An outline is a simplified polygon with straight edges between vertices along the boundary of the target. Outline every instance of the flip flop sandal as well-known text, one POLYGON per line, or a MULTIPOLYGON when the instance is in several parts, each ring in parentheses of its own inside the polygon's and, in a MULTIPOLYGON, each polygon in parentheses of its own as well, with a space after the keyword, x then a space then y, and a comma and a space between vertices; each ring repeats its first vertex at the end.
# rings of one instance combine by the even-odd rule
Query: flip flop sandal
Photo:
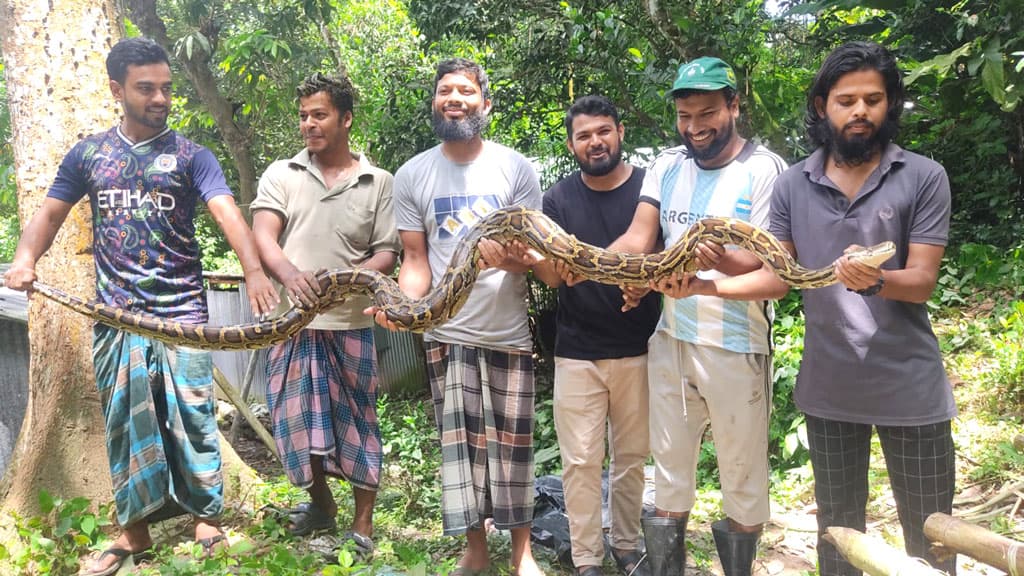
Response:
POLYGON ((213 557, 217 549, 216 545, 222 542, 227 543, 227 537, 222 533, 213 536, 196 540, 196 542, 202 546, 204 557, 208 558, 213 557))
POLYGON ((369 537, 353 531, 348 531, 342 536, 341 541, 343 544, 350 541, 354 543, 354 547, 351 551, 358 561, 365 564, 372 559, 374 551, 374 545, 373 540, 369 537))
POLYGON ((121 568, 126 559, 131 556, 134 564, 138 564, 145 561, 152 559, 152 548, 148 548, 137 552, 132 552, 122 548, 112 547, 103 551, 93 562, 98 562, 109 555, 114 556, 117 560, 115 563, 102 570, 94 571, 86 569, 78 571, 78 576, 110 576, 117 573, 121 568))
POLYGON ((288 515, 291 525, 287 528, 290 534, 296 537, 303 537, 318 531, 332 531, 337 528, 336 519, 320 509, 307 504, 305 507, 296 509, 288 515))

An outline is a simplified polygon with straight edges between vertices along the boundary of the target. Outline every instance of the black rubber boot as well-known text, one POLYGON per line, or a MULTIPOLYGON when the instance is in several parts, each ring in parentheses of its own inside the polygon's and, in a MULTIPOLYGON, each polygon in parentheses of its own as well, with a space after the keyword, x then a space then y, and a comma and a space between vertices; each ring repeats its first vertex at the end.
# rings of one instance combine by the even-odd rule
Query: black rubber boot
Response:
POLYGON ((727 518, 712 523, 712 530, 717 550, 725 576, 750 576, 752 572, 752 566, 756 553, 760 532, 754 533, 733 532, 729 530, 729 524, 727 518))
POLYGON ((651 576, 680 576, 684 575, 686 554, 685 545, 685 523, 682 519, 665 517, 646 517, 641 519, 645 539, 647 555, 651 576))

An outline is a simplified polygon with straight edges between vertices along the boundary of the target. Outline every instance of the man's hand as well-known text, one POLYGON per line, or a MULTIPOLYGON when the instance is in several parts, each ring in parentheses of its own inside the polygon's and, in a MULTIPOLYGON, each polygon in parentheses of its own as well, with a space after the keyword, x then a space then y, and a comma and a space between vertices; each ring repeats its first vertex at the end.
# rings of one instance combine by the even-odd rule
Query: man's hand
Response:
POLYGON ((500 243, 488 238, 481 238, 478 243, 478 248, 480 255, 478 262, 478 267, 481 271, 493 268, 506 269, 510 266, 518 262, 518 260, 512 252, 500 243))
POLYGON ((621 309, 622 312, 627 312, 632 309, 637 307, 642 299, 644 297, 652 290, 648 287, 628 286, 620 286, 623 296, 624 303, 621 309))
POLYGON ((844 250, 844 255, 834 262, 836 276, 841 283, 848 289, 852 291, 862 290, 868 288, 877 284, 882 275, 881 269, 862 264, 864 263, 849 260, 846 255, 854 251, 864 249, 858 245, 852 245, 844 250))
POLYGON ((695 256, 698 262, 698 268, 703 271, 715 269, 720 263, 725 252, 724 246, 716 243, 704 240, 698 243, 695 248, 695 256))
POLYGON ((21 263, 15 261, 11 266, 4 274, 4 285, 13 290, 31 292, 33 282, 37 279, 33 264, 21 263))
POLYGON ((570 287, 585 281, 587 279, 573 272, 570 266, 565 262, 561 260, 553 260, 553 267, 556 272, 562 279, 565 284, 570 287))
POLYGON ((696 289, 698 283, 701 282, 694 274, 685 274, 680 272, 676 272, 652 281, 649 287, 674 299, 682 299, 697 294, 696 289))
POLYGON ((406 331, 406 329, 389 320, 388 319, 385 312, 381 309, 375 306, 371 306, 363 310, 363 315, 372 316, 377 324, 392 331, 406 331))
POLYGON ((287 277, 281 279, 283 285, 290 300, 301 308, 309 308, 314 307, 321 295, 321 289, 314 272, 310 271, 302 271, 297 269, 287 277))
POLYGON ((256 316, 262 316, 271 313, 276 308, 280 301, 272 283, 260 267, 244 274, 247 294, 249 299, 251 308, 256 316))

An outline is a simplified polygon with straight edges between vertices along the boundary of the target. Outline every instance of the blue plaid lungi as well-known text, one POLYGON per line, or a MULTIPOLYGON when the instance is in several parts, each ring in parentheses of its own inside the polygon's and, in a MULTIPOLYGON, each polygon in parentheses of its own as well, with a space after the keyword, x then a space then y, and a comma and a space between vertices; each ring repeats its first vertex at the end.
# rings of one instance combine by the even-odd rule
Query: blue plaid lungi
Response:
POLYGON ((170 516, 182 511, 207 519, 220 515, 223 508, 223 487, 212 375, 212 359, 208 352, 172 346, 97 324, 94 328, 94 370, 105 421, 107 448, 119 524, 124 526, 143 520, 170 516))
POLYGON ((322 455, 325 474, 345 479, 357 488, 374 491, 379 487, 382 461, 381 435, 376 412, 377 390, 376 355, 371 328, 347 330, 302 330, 293 338, 272 348, 268 360, 268 387, 267 400, 271 414, 273 433, 286 475, 291 483, 304 489, 313 484, 310 455, 322 455))

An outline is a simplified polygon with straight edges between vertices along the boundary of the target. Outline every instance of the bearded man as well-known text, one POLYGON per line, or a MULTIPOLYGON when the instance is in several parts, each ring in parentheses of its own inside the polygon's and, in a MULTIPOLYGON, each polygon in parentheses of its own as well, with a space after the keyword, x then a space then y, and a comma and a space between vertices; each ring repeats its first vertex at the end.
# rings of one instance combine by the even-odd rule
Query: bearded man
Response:
MULTIPOLYGON (((805 121, 815 152, 779 177, 771 204, 771 231, 804 266, 815 268, 835 263, 840 284, 802 292, 806 325, 805 349, 793 397, 799 409, 805 413, 818 512, 818 567, 821 575, 861 575, 822 537, 830 525, 865 530, 871 437, 878 432, 908 553, 926 559, 933 567, 952 575, 956 569, 955 557, 940 559, 933 555, 922 524, 932 512, 951 513, 955 484, 955 453, 950 427, 957 410, 925 305, 934 289, 948 234, 951 207, 949 180, 942 165, 893 144, 904 105, 904 89, 894 55, 880 45, 871 42, 850 42, 827 55, 808 94, 805 121), (896 255, 877 269, 835 255, 886 240, 896 243, 896 255)), ((741 300, 785 293, 786 287, 772 274, 762 270, 744 276, 710 281, 685 279, 683 290, 741 300)))
MULTIPOLYGON (((530 545, 534 492, 533 426, 534 420, 534 371, 526 302, 526 273, 529 268, 520 254, 486 238, 479 243, 483 268, 466 303, 452 319, 424 335, 429 377, 442 447, 441 469, 443 530, 446 535, 467 534, 467 549, 451 574, 469 576, 481 573, 491 565, 483 522, 490 517, 496 528, 510 530, 513 573, 523 576, 542 574, 533 558, 530 545)), ((461 239, 478 220, 498 208, 516 205, 541 209, 540 181, 527 159, 513 150, 481 138, 492 105, 486 72, 477 64, 461 57, 442 61, 436 69, 432 107, 434 131, 442 143, 410 159, 396 172, 394 186, 395 215, 404 253, 399 275, 399 286, 408 297, 421 298, 440 282, 461 239)), ((378 323, 396 330, 380 310, 370 307, 366 313, 376 314, 378 323)))
MULTIPOLYGON (((653 575, 678 576, 685 566, 684 536, 689 513, 695 499, 697 461, 705 430, 711 425, 722 488, 724 518, 711 525, 725 576, 750 575, 762 524, 770 519, 768 488, 768 423, 772 393, 770 326, 774 309, 766 299, 747 302, 726 301, 713 295, 692 296, 675 292, 683 279, 672 276, 654 286, 665 295, 660 324, 649 342, 648 373, 650 392, 650 441, 656 469, 656 516, 642 520, 653 575)), ((697 221, 706 217, 734 217, 767 228, 769 201, 776 178, 787 166, 779 156, 739 135, 735 124, 740 112, 736 76, 732 68, 719 58, 703 57, 681 65, 672 87, 678 131, 686 144, 660 153, 646 173, 635 217, 626 233, 612 244, 610 250, 649 253, 659 241, 671 246, 697 221)), ((762 267, 761 261, 745 250, 727 250, 707 242, 699 244, 697 256, 705 279, 745 274, 762 267)), ((625 290, 627 308, 636 303, 634 290, 625 290)))
MULTIPOLYGON (((650 293, 637 308, 623 313, 620 289, 592 282, 577 283, 562 261, 544 261, 534 264, 535 273, 550 286, 559 288, 555 351, 554 418, 560 450, 573 562, 580 576, 601 576, 604 550, 601 478, 608 440, 610 535, 611 555, 624 575, 645 576, 649 574, 638 549, 644 478, 644 464, 649 453, 647 347, 661 309, 658 296, 650 293)), ((591 95, 578 98, 566 113, 567 146, 581 169, 555 184, 544 196, 544 213, 580 241, 605 247, 627 230, 636 209, 645 171, 621 161, 624 129, 614 104, 603 96, 591 95)))

